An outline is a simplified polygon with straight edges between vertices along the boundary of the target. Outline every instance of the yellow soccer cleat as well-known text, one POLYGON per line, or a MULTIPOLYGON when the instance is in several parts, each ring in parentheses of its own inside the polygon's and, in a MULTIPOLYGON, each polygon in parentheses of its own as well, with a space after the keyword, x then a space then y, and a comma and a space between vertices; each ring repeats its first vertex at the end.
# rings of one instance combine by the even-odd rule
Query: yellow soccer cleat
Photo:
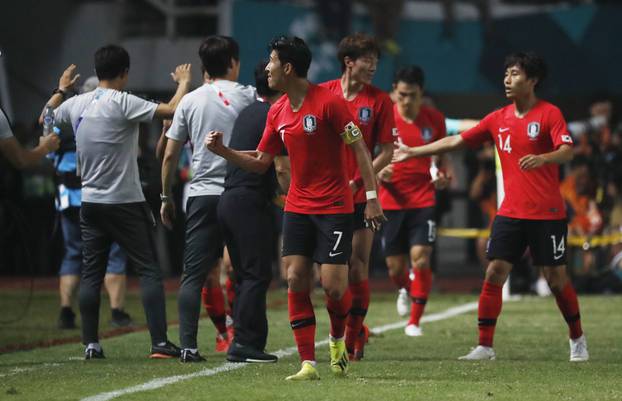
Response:
POLYGON ((303 361, 300 371, 293 375, 286 377, 285 381, 286 380, 291 381, 319 380, 320 378, 319 373, 312 363, 307 361, 303 361))
POLYGON ((344 339, 336 340, 330 339, 329 342, 330 355, 331 363, 330 361, 331 369, 336 375, 343 376, 347 375, 348 367, 348 354, 346 348, 344 339))

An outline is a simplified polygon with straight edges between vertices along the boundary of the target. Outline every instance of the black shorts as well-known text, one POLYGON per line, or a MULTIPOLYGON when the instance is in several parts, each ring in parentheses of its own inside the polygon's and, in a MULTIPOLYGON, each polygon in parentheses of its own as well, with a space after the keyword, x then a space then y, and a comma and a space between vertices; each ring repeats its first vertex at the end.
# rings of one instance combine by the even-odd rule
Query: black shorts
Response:
POLYGON ((365 213, 366 203, 356 203, 354 207, 353 218, 353 231, 370 228, 365 220, 364 211, 365 213))
POLYGON ((384 213, 388 220, 384 223, 381 238, 382 246, 385 257, 397 255, 409 254, 411 246, 420 245, 433 246, 436 239, 435 207, 423 208, 399 210, 385 210, 384 213))
POLYGON ((282 256, 297 255, 305 256, 321 264, 347 264, 351 256, 352 238, 352 214, 341 214, 309 215, 290 212, 284 212, 282 256))
POLYGON ((535 266, 557 266, 566 264, 566 252, 567 220, 536 220, 518 219, 501 216, 496 216, 492 226, 492 230, 487 249, 487 256, 488 260, 500 259, 515 264, 520 260, 528 246, 535 266))

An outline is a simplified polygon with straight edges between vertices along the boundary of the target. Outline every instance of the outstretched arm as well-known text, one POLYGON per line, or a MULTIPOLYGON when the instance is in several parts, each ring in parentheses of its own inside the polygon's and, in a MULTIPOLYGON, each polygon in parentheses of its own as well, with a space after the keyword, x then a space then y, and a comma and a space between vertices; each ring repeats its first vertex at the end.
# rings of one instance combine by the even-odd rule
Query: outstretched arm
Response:
POLYGON ((39 145, 33 149, 26 149, 22 147, 15 137, 12 136, 4 139, 0 139, 0 154, 4 155, 15 168, 22 169, 35 166, 43 158, 49 153, 57 150, 59 146, 60 142, 58 135, 54 134, 39 137, 39 145))
POLYGON ((155 117, 163 119, 172 119, 177 106, 185 94, 189 91, 191 80, 191 64, 184 64, 177 66, 175 72, 171 73, 172 79, 178 84, 176 92, 169 102, 159 104, 155 112, 155 117))
POLYGON ((205 146, 214 153, 224 158, 228 161, 235 164, 241 168, 248 171, 260 174, 265 173, 273 162, 274 156, 268 153, 258 151, 256 152, 247 152, 234 150, 224 145, 222 141, 223 133, 216 131, 210 131, 205 140, 205 146))
POLYGON ((520 168, 523 170, 529 170, 537 168, 543 165, 552 163, 559 164, 563 164, 573 159, 573 150, 571 146, 567 145, 561 145, 557 150, 547 153, 537 155, 531 154, 522 157, 519 161, 520 168))
POLYGON ((400 162, 415 157, 425 157, 434 155, 438 155, 454 151, 466 147, 466 143, 460 135, 443 138, 437 141, 418 147, 409 147, 401 142, 396 142, 395 144, 396 148, 393 155, 393 162, 400 162))
MULTIPOLYGON (((66 68, 59 79, 58 91, 52 95, 46 103, 45 106, 51 106, 52 108, 56 109, 65 99, 69 90, 71 89, 79 78, 81 74, 76 74, 76 70, 77 66, 72 64, 66 68)), ((38 120, 39 124, 43 124, 43 114, 46 108, 44 107, 40 115, 38 120)))

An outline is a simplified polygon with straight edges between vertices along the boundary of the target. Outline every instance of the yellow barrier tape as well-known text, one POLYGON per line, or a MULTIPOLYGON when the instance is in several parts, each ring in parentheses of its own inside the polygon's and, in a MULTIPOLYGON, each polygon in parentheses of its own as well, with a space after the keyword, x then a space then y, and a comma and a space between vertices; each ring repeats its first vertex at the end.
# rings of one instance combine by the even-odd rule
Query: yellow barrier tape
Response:
MULTIPOLYGON (((586 250, 595 247, 604 246, 622 243, 622 233, 614 233, 614 234, 595 236, 569 236, 567 240, 569 246, 574 246, 581 247, 586 250)), ((485 229, 463 228, 439 228, 438 231, 439 236, 458 238, 488 238, 490 234, 490 231, 485 229)))

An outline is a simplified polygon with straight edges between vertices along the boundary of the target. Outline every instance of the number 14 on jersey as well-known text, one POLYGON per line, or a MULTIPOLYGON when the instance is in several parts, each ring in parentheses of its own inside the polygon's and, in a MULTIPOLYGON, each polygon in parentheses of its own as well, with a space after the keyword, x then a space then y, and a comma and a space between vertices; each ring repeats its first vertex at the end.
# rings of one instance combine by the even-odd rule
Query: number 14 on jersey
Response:
POLYGON ((499 151, 504 151, 510 154, 512 150, 511 145, 510 138, 511 138, 509 134, 505 137, 505 141, 503 138, 502 134, 498 134, 498 143, 499 151))

